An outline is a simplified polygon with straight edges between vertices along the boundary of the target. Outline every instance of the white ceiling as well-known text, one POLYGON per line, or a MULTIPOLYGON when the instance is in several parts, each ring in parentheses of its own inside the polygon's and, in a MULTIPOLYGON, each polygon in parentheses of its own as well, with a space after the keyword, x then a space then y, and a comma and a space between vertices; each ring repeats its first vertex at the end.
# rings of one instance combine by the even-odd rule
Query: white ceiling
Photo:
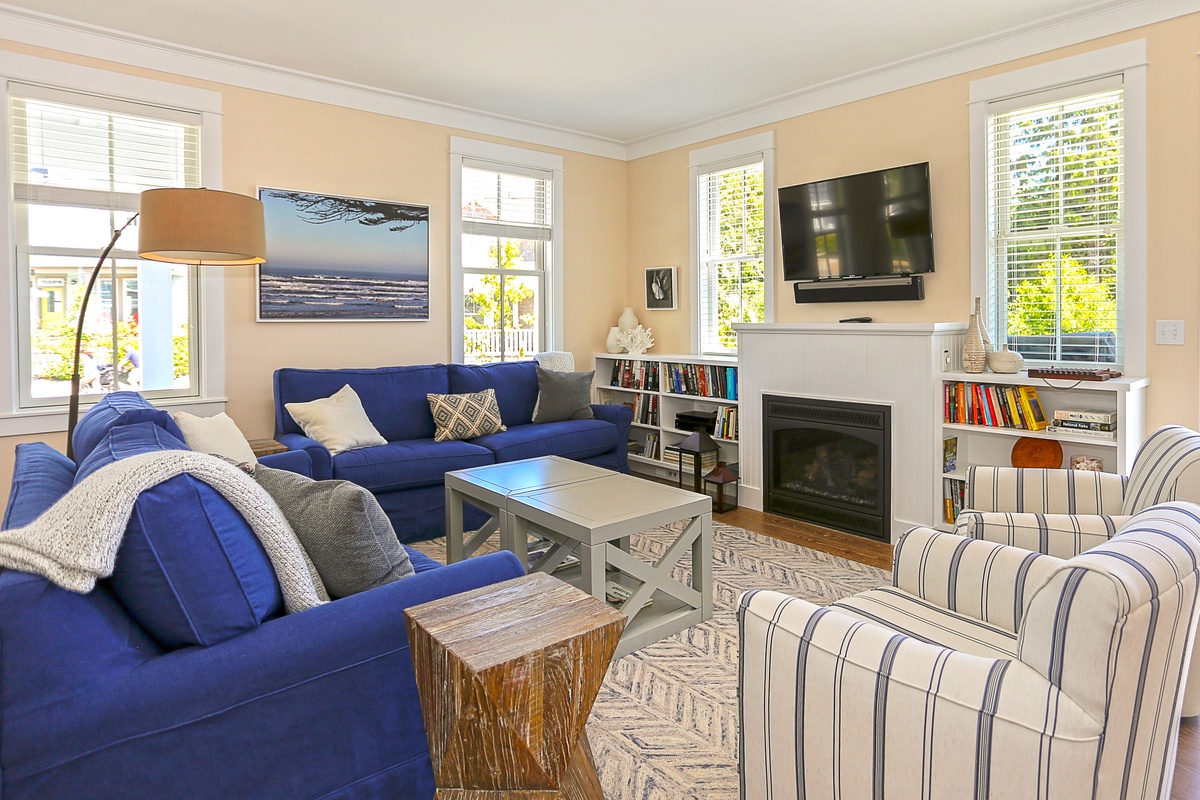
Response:
MULTIPOLYGON (((753 121, 806 96, 904 71, 920 77, 938 64, 988 49, 990 61, 1004 60, 1006 44, 1015 43, 1009 58, 1087 36, 1200 9, 1200 3, 1187 0, 851 0, 612 0, 600 3, 575 0, 519 0, 515 2, 376 0, 342 3, 325 0, 20 0, 0 4, 0 17, 40 27, 82 31, 117 45, 164 50, 296 79, 318 78, 341 89, 365 89, 388 97, 545 129, 547 134, 568 132, 624 148, 739 119, 753 121)), ((0 24, 1 39, 19 26, 0 24)))

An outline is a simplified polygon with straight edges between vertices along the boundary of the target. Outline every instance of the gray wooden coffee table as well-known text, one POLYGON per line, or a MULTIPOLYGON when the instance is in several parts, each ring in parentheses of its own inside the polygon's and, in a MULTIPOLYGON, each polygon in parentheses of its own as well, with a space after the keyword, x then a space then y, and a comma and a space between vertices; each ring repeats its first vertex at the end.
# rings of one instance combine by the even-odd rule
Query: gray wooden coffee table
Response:
POLYGON ((618 658, 675 632, 708 620, 712 615, 712 532, 710 497, 606 470, 606 475, 587 480, 509 494, 505 500, 506 523, 502 527, 501 543, 526 563, 530 532, 553 542, 555 547, 539 563, 535 571, 552 571, 569 551, 579 558, 578 566, 554 573, 596 598, 606 599, 606 583, 613 580, 634 590, 619 608, 630 619, 615 653, 618 658), (686 521, 677 537, 657 561, 647 562, 629 553, 629 536, 680 520, 686 521), (671 574, 679 559, 691 552, 691 586, 676 579, 671 574))
POLYGON ((449 472, 445 474, 446 512, 446 563, 455 563, 473 555, 484 541, 500 529, 502 542, 507 540, 504 511, 507 497, 515 492, 521 492, 589 480, 614 474, 609 470, 556 456, 546 456, 449 472), (463 529, 463 502, 484 510, 492 518, 467 540, 463 529))

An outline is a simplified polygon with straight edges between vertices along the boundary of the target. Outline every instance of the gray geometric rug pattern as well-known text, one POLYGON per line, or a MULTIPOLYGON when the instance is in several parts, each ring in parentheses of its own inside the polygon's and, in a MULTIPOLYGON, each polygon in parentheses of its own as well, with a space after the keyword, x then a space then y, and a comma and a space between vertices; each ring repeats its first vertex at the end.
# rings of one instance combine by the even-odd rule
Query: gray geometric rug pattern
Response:
MULTIPOLYGON (((714 617, 707 622, 661 640, 614 662, 601 688, 586 727, 607 800, 736 800, 738 793, 737 665, 738 657, 736 606, 739 595, 748 589, 772 589, 825 605, 841 597, 891 582, 886 571, 714 521, 714 617)), ((675 532, 666 529, 643 533, 631 538, 631 551, 648 560, 657 560, 675 538, 675 532)), ((413 545, 438 561, 444 561, 444 538, 413 545)), ((677 577, 686 579, 691 558, 685 557, 676 568, 677 577)), ((484 549, 496 549, 496 537, 484 549)))

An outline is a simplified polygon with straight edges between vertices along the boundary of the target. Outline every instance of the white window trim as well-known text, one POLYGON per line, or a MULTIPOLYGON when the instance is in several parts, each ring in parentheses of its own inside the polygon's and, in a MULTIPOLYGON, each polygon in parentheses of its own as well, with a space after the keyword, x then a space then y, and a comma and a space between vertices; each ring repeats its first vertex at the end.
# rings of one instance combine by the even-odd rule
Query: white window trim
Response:
POLYGON ((1118 74, 1123 74, 1125 118, 1124 253, 1123 270, 1125 359, 1124 372, 1131 375, 1144 375, 1146 370, 1147 322, 1146 276, 1147 235, 1146 40, 1136 40, 1111 47, 971 82, 969 89, 971 156, 971 296, 985 297, 987 282, 987 104, 991 102, 1118 74))
POLYGON ((690 259, 690 309, 691 353, 700 353, 701 344, 700 321, 700 269, 697 183, 699 175, 713 171, 719 167, 731 167, 761 161, 763 166, 764 186, 764 322, 774 322, 775 250, 775 226, 777 202, 774 165, 774 132, 768 131, 692 151, 689 155, 690 259))
POLYGON ((450 318, 451 362, 463 364, 464 356, 463 330, 464 314, 462 251, 462 170, 464 160, 480 160, 522 169, 533 169, 552 172, 550 261, 545 271, 546 290, 548 295, 545 311, 547 319, 541 322, 544 335, 542 346, 545 350, 562 350, 564 339, 563 306, 564 263, 563 251, 564 187, 563 157, 559 155, 453 136, 450 143, 450 200, 449 204, 450 252, 450 318))
MULTIPOLYGON (((32 84, 201 113, 202 119, 201 144, 201 184, 212 189, 222 189, 221 95, 217 92, 9 52, 0 52, 0 83, 5 111, 0 117, 0 186, 12 187, 9 118, 9 83, 32 84)), ((27 435, 64 431, 68 420, 65 406, 22 410, 19 403, 17 292, 12 192, 8 188, 0 194, 0 307, 9 323, 0 326, 0 436, 27 435)), ((196 342, 201 378, 197 397, 156 399, 155 404, 210 414, 225 410, 225 356, 224 281, 221 269, 197 269, 197 282, 200 329, 196 342)))

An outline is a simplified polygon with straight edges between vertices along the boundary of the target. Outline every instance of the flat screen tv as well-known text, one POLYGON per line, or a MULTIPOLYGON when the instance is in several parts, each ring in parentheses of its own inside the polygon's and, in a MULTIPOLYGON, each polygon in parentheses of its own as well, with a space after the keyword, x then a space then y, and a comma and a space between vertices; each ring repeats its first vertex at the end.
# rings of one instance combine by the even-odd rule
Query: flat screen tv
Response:
POLYGON ((811 282, 920 275, 934 270, 929 170, 927 162, 780 188, 779 209, 785 280, 811 282))

